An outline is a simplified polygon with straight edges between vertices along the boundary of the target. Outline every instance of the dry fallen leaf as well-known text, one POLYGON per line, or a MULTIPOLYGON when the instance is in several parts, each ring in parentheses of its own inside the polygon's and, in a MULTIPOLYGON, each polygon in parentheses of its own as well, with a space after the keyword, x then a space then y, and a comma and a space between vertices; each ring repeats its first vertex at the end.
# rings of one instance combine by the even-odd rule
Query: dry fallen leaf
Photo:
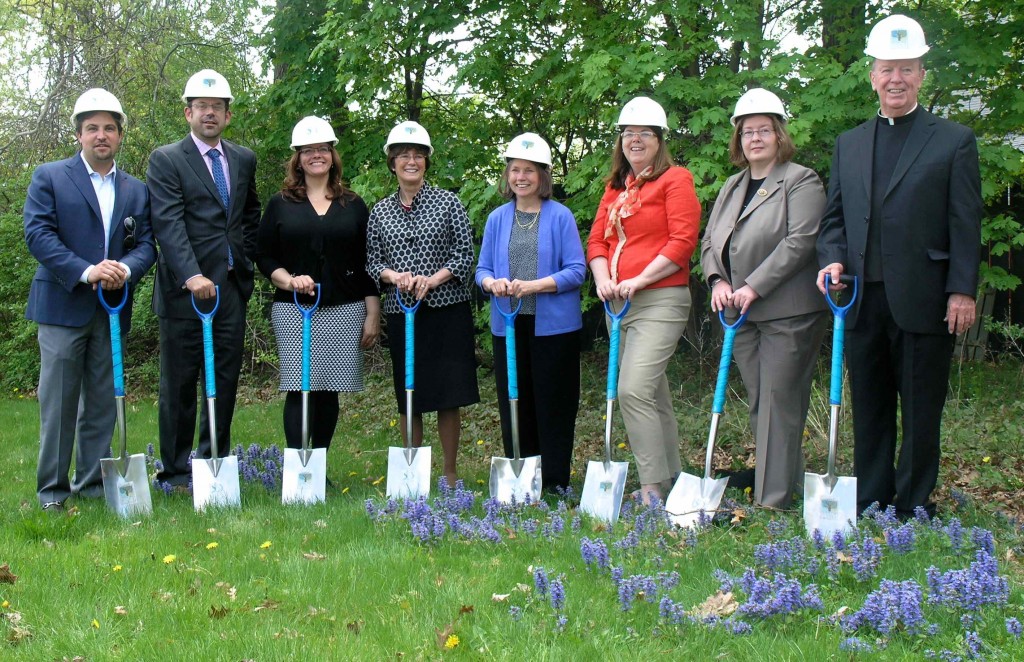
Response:
POLYGON ((115 606, 114 611, 115 615, 119 615, 123 616, 128 614, 127 609, 123 605, 122 605, 115 606))
POLYGON ((24 640, 31 639, 33 635, 27 627, 19 626, 15 625, 10 628, 7 635, 7 641, 12 645, 17 645, 24 640))
POLYGON ((736 611, 738 604, 734 597, 732 591, 728 592, 718 591, 717 593, 709 597, 702 603, 694 607, 690 612, 692 615, 701 617, 708 616, 728 616, 736 611))
POLYGON ((505 602, 509 598, 510 594, 500 594, 494 593, 491 598, 493 602, 505 602))
POLYGON ((347 629, 354 634, 359 634, 364 624, 364 621, 360 619, 360 620, 351 621, 346 624, 347 629))
POLYGON ((21 622, 23 617, 21 613, 16 611, 10 611, 3 614, 4 618, 11 624, 13 625, 17 624, 21 622))
POLYGON ((837 554, 837 559, 842 563, 852 563, 852 556, 840 550, 837 554))
POLYGON ((444 586, 443 585, 445 581, 444 578, 440 575, 435 576, 435 585, 438 587, 444 586))
POLYGON ((741 508, 737 508, 732 511, 733 516, 731 520, 731 524, 740 524, 747 516, 745 511, 741 508))
POLYGON ((461 615, 475 612, 474 611, 474 606, 470 605, 464 605, 460 608, 459 613, 461 615))
POLYGON ((9 584, 15 584, 18 577, 10 572, 9 564, 3 564, 0 568, 0 583, 9 584))
POLYGON ((303 554, 303 557, 308 560, 317 561, 326 559, 327 557, 324 555, 314 551, 303 554))
POLYGON ((530 586, 522 583, 517 583, 515 587, 517 591, 523 592, 525 593, 530 592, 531 588, 530 586))
POLYGON ((226 606, 222 606, 218 607, 211 605, 209 612, 209 617, 218 620, 224 618, 228 614, 229 610, 226 606))
POLYGON ((170 600, 174 597, 172 593, 164 591, 153 592, 153 596, 161 601, 166 602, 170 600))
POLYGON ((435 630, 437 638, 437 643, 439 648, 444 649, 449 636, 454 633, 454 623, 448 623, 444 628, 435 630))
POLYGON ((237 589, 226 582, 221 582, 215 583, 215 587, 224 590, 228 598, 232 601, 236 600, 237 589))
POLYGON ((280 606, 280 602, 269 599, 265 599, 262 603, 253 609, 254 612, 258 612, 262 610, 275 610, 280 606))

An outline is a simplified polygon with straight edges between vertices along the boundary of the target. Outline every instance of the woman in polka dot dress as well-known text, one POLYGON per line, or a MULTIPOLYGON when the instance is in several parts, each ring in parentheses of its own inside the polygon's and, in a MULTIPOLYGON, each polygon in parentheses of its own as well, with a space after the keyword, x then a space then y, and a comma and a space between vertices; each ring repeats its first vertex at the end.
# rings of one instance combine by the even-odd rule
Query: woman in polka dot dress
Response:
MULTIPOLYGON (((494 211, 487 220, 476 276, 477 283, 488 295, 517 298, 523 303, 515 324, 519 395, 519 431, 522 456, 541 455, 543 489, 553 491, 568 487, 580 390, 580 329, 582 325, 580 290, 587 269, 575 218, 569 209, 552 199, 551 150, 538 134, 528 133, 513 138, 504 154, 507 164, 498 190, 511 201, 494 211)), ((508 300, 492 301, 491 326, 498 398, 506 457, 512 457, 511 428, 505 340, 505 321, 494 306, 509 306, 508 300)))
POLYGON ((308 307, 314 300, 314 283, 321 284, 320 306, 312 318, 310 417, 311 446, 329 448, 339 415, 338 393, 363 390, 363 350, 375 344, 380 328, 379 296, 375 284, 364 271, 368 208, 360 198, 341 183, 342 164, 334 145, 338 141, 329 123, 319 117, 305 117, 293 129, 292 146, 295 150, 287 165, 284 186, 268 203, 258 233, 257 267, 277 286, 271 311, 280 360, 280 389, 287 392, 284 410, 285 437, 289 448, 301 448, 301 316, 294 304, 293 292, 300 293, 299 301, 308 307))
POLYGON ((455 195, 424 182, 433 150, 426 130, 416 122, 402 122, 391 131, 385 146, 388 166, 398 179, 398 191, 375 204, 370 215, 367 245, 367 272, 382 285, 397 408, 400 414, 402 435, 406 434, 404 351, 404 317, 395 297, 400 293, 410 305, 414 299, 424 300, 415 317, 415 388, 413 402, 413 446, 421 446, 423 438, 422 413, 436 411, 439 437, 444 457, 444 476, 453 487, 457 476, 456 459, 461 426, 460 408, 478 402, 473 322, 468 285, 472 276, 474 259, 472 233, 467 213, 455 195))

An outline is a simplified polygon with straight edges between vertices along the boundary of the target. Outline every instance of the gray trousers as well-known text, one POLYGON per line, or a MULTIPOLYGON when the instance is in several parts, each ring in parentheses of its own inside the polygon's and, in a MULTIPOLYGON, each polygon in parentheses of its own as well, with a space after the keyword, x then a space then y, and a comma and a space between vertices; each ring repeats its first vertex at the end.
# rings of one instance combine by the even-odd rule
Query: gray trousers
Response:
POLYGON ((783 508, 789 506, 795 493, 801 491, 804 474, 804 462, 802 448, 803 435, 809 404, 812 378, 820 347, 828 326, 824 311, 765 321, 747 321, 737 332, 734 344, 734 356, 747 391, 750 425, 755 437, 755 500, 760 505, 783 508))
POLYGON ((89 496, 103 496, 100 458, 109 457, 116 414, 114 398, 109 323, 108 314, 97 305, 97 312, 87 326, 79 328, 40 324, 37 335, 41 358, 38 397, 40 408, 40 447, 37 472, 37 492, 40 503, 64 500, 74 493, 89 496), (75 469, 73 477, 69 479, 73 450, 75 457, 75 469))

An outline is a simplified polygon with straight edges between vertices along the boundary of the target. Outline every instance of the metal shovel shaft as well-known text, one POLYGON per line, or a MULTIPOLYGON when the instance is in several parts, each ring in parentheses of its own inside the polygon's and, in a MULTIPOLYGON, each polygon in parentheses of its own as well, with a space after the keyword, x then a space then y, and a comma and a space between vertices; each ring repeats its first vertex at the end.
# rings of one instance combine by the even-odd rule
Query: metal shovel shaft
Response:
POLYGON ((118 470, 122 478, 126 477, 129 463, 129 457, 127 453, 126 425, 125 404, 123 394, 115 397, 116 417, 117 427, 119 438, 119 457, 118 470))
POLYGON ((413 446, 413 389, 406 389, 406 424, 405 447, 404 451, 407 463, 412 464, 415 452, 413 446))
POLYGON ((610 471, 612 461, 611 438, 612 424, 614 404, 615 399, 608 399, 606 407, 606 420, 605 429, 604 448, 605 452, 603 461, 603 465, 606 472, 610 471))
POLYGON ((211 457, 214 477, 218 476, 221 464, 219 454, 216 425, 216 397, 207 397, 207 409, 211 447, 211 457))
POLYGON ((713 412, 710 427, 705 459, 704 478, 707 479, 712 477, 711 473, 712 467, 713 453, 717 436, 717 431, 721 414, 717 412, 713 412))
POLYGON ((302 408, 302 421, 301 426, 302 444, 300 454, 301 460, 304 467, 308 464, 311 453, 310 444, 309 419, 309 390, 303 390, 301 402, 302 408))

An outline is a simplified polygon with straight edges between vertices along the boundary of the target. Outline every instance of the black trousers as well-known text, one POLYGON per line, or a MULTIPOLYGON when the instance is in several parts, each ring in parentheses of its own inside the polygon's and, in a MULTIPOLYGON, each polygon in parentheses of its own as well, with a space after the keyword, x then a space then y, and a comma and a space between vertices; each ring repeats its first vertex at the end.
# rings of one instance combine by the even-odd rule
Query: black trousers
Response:
POLYGON ((899 328, 893 319, 883 283, 867 283, 862 286, 862 300, 856 327, 848 330, 846 347, 853 408, 855 474, 857 478, 858 509, 862 510, 876 501, 884 508, 893 504, 900 515, 910 516, 918 505, 934 513, 930 496, 937 483, 940 461, 940 424, 947 390, 954 336, 909 333, 899 328), (902 416, 902 442, 897 456, 897 404, 902 416))
MULTIPOLYGON (((545 489, 568 488, 580 392, 580 335, 578 331, 550 336, 536 336, 535 331, 535 316, 521 314, 515 320, 520 451, 522 458, 540 454, 542 461, 542 480, 545 489)), ((508 395, 508 381, 505 337, 492 336, 493 355, 503 441, 506 457, 513 457, 511 416, 508 395)))
MULTIPOLYGON (((310 447, 315 448, 329 449, 339 416, 339 394, 335 391, 311 391, 308 398, 309 408, 309 419, 310 447)), ((286 395, 283 416, 287 448, 302 449, 302 391, 288 391, 286 395)))
MULTIPOLYGON (((159 441, 163 470, 156 478, 175 484, 186 484, 190 475, 188 459, 196 435, 197 385, 201 383, 202 403, 199 415, 199 441, 197 457, 210 459, 211 450, 206 398, 202 323, 197 316, 191 319, 164 317, 158 319, 160 335, 159 441)), ((246 302, 235 279, 230 277, 220 288, 220 304, 213 321, 214 356, 216 397, 215 406, 218 452, 222 458, 231 450, 231 426, 243 353, 246 302)), ((201 311, 210 311, 213 305, 212 300, 198 302, 201 311)))

